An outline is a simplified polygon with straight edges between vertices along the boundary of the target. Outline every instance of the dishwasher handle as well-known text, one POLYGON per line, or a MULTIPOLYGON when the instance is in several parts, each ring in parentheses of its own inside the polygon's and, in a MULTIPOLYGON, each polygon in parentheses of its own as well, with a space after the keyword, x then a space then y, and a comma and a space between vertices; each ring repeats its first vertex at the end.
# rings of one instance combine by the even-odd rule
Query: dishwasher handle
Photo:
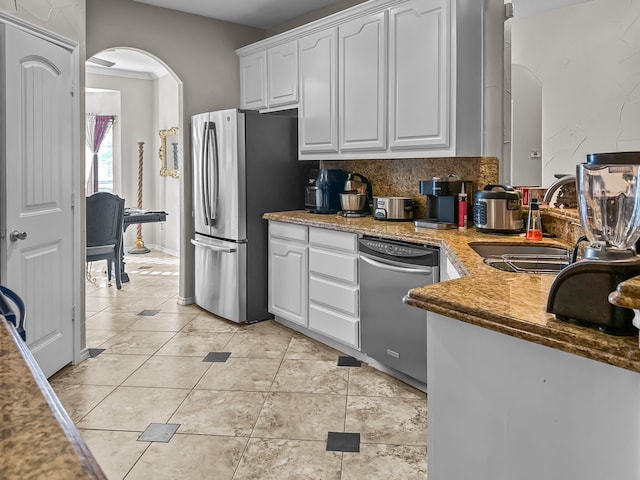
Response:
POLYGON ((377 268, 402 273, 422 275, 430 275, 434 273, 432 267, 419 268, 403 267, 389 264, 378 260, 373 257, 363 253, 359 253, 359 258, 363 261, 377 268))
POLYGON ((193 245, 218 252, 225 253, 233 253, 237 251, 237 248, 230 248, 217 246, 200 242, 197 240, 191 239, 190 241, 193 245))

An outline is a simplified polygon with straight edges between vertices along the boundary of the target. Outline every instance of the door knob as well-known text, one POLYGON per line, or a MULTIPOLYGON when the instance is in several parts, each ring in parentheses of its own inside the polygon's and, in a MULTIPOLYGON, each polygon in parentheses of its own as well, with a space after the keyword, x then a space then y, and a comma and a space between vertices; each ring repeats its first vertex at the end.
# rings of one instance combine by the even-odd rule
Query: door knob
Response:
POLYGON ((13 230, 10 234, 10 239, 13 243, 19 240, 25 240, 27 237, 27 232, 21 232, 17 230, 13 230))

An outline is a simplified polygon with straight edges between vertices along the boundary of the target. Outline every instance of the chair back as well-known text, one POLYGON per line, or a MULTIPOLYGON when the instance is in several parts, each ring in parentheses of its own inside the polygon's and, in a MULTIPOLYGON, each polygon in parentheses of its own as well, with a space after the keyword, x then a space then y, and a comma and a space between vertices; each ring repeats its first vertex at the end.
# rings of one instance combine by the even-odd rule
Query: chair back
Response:
POLYGON ((87 247, 114 245, 118 250, 121 243, 123 231, 124 207, 125 200, 112 193, 104 192, 97 192, 86 198, 86 243, 87 247))
POLYGON ((8 321, 13 324, 23 341, 26 341, 26 332, 24 328, 26 313, 25 305, 21 298, 14 292, 5 286, 0 285, 0 316, 2 316, 8 321))

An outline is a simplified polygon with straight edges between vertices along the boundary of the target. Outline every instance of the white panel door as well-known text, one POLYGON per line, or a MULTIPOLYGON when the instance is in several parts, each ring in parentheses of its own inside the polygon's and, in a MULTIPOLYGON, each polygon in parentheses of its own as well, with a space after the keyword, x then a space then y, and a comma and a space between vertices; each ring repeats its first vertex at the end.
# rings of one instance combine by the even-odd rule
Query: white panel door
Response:
POLYGON ((73 360, 73 211, 72 203, 73 181, 72 161, 74 157, 72 83, 74 68, 73 53, 66 49, 14 27, 0 25, 3 38, 2 86, 6 94, 3 158, 0 163, 4 170, 2 189, 1 269, 0 280, 24 299, 27 312, 26 323, 27 343, 45 375, 49 376, 73 360), (11 240, 11 231, 26 233, 26 238, 11 240))
POLYGON ((271 238, 269 246, 269 312, 275 315, 307 327, 308 288, 308 246, 300 245, 278 239, 271 238))
POLYGON ((298 56, 297 41, 292 41, 277 47, 270 48, 267 52, 267 68, 268 106, 272 107, 296 103, 298 102, 298 56))
POLYGON ((306 153, 338 152, 337 84, 337 31, 335 27, 299 39, 299 70, 300 96, 299 129, 299 151, 306 153))
POLYGON ((339 104, 340 150, 386 150, 387 103, 386 98, 386 12, 381 12, 376 14, 356 19, 339 26, 339 104))
POLYGON ((266 51, 262 51, 255 54, 244 57, 240 57, 239 61, 240 67, 240 84, 241 108, 246 109, 259 109, 267 107, 267 72, 266 51))
POLYGON ((389 106, 390 110, 389 139, 391 149, 410 148, 432 148, 449 146, 450 104, 449 106, 450 61, 449 40, 450 36, 448 0, 413 0, 390 10, 389 25, 390 50, 389 61, 389 106))

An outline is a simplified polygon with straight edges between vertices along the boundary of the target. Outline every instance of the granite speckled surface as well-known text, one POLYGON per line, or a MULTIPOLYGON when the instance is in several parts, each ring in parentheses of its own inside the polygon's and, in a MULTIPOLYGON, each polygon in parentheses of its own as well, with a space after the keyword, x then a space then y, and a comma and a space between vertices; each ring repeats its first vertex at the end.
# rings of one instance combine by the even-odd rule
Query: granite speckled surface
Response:
POLYGON ((11 480, 45 479, 49 480, 94 479, 107 479, 56 398, 39 369, 35 373, 29 365, 35 365, 35 361, 26 348, 14 334, 5 320, 0 318, 0 410, 1 414, 0 431, 0 479, 11 480))
MULTIPOLYGON (((640 373, 640 353, 637 336, 617 337, 604 334, 593 328, 560 321, 546 311, 547 296, 554 277, 546 274, 531 274, 502 272, 486 265, 481 258, 468 244, 474 242, 499 243, 526 243, 524 236, 500 236, 481 233, 471 227, 464 231, 453 230, 445 231, 416 228, 412 222, 390 222, 375 220, 371 217, 359 218, 344 218, 338 215, 321 215, 300 211, 265 214, 266 219, 300 224, 437 246, 445 251, 462 278, 434 284, 411 290, 405 300, 410 305, 519 338, 640 373)), ((566 217, 569 221, 577 219, 577 212, 545 211, 542 216, 566 217)), ((571 246, 559 240, 544 239, 540 244, 571 246)))
POLYGON ((618 306, 640 310, 640 276, 637 276, 619 284, 616 291, 611 293, 609 297, 610 304, 611 303, 618 306))
MULTIPOLYGON (((472 181, 474 191, 480 190, 490 183, 498 183, 499 160, 494 157, 446 157, 439 158, 391 159, 322 161, 321 166, 327 168, 337 168, 359 173, 365 176, 371 183, 374 196, 394 196, 409 197, 413 199, 417 206, 417 217, 423 217, 426 209, 426 196, 419 193, 419 180, 431 180, 434 177, 446 177, 450 174, 455 173, 463 180, 472 181)), ((471 201, 474 192, 467 192, 471 201)))

